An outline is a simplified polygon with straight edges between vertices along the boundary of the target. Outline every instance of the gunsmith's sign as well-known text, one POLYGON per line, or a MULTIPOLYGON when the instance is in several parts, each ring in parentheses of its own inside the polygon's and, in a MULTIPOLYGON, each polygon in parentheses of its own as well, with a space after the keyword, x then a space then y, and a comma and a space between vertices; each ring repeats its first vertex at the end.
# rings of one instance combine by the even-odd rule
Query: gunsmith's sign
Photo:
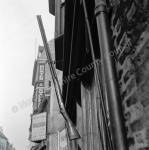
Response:
POLYGON ((33 115, 32 120, 32 139, 31 137, 32 141, 37 141, 41 140, 46 139, 46 112, 42 113, 36 115, 33 115))

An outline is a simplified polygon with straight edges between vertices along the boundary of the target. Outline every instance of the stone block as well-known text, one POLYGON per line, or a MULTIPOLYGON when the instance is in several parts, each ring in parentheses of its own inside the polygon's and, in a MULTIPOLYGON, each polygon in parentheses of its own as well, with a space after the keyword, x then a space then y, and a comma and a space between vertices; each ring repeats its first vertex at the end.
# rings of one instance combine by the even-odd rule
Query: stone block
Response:
POLYGON ((126 121, 131 119, 131 114, 129 110, 128 112, 124 114, 124 117, 126 121))
POLYGON ((126 132, 128 139, 129 150, 149 150, 149 133, 144 129, 149 128, 149 102, 148 98, 149 92, 149 62, 148 57, 149 59, 148 35, 149 29, 147 32, 146 28, 149 23, 149 12, 147 8, 149 7, 149 0, 136 0, 132 1, 128 0, 119 0, 119 4, 118 2, 114 13, 115 13, 112 17, 113 42, 113 46, 116 51, 117 59, 117 70, 119 79, 121 98, 123 105, 125 121, 127 132, 126 132), (130 42, 130 46, 124 46, 128 38, 130 42))
POLYGON ((126 75, 125 73, 123 80, 124 78, 124 83, 128 83, 127 82, 135 72, 135 67, 134 69, 133 64, 130 69, 126 72, 126 75))
POLYGON ((124 99, 127 95, 127 90, 126 90, 122 92, 121 95, 121 100, 125 100, 124 99))
POLYGON ((130 22, 130 20, 131 20, 133 16, 136 11, 137 8, 136 7, 134 2, 133 2, 130 9, 129 10, 126 15, 128 22, 130 22))
POLYGON ((136 120, 130 125, 132 132, 139 131, 143 129, 144 127, 141 119, 137 120, 136 120))
MULTIPOLYGON (((142 107, 141 102, 140 104, 139 102, 135 104, 130 107, 130 111, 131 115, 130 123, 135 121, 136 120, 143 119, 142 118, 144 112, 143 111, 143 105, 142 107)), ((142 121, 143 120, 141 120, 141 121, 142 121)))
POLYGON ((144 98, 141 102, 142 106, 145 107, 148 105, 149 105, 149 95, 146 95, 148 96, 144 98))
POLYGON ((129 107, 137 102, 138 102, 138 100, 135 96, 134 93, 133 95, 129 97, 126 101, 127 107, 129 107))
POLYGON ((136 83, 136 82, 134 78, 129 82, 129 83, 127 87, 128 94, 130 94, 132 91, 134 87, 135 89, 136 83))
POLYGON ((149 79, 148 77, 140 87, 139 89, 140 93, 140 97, 146 96, 149 92, 149 79))
POLYGON ((145 68, 145 64, 144 63, 138 71, 137 71, 135 75, 136 75, 136 82, 138 86, 142 83, 141 82, 145 80, 149 73, 149 71, 145 68))
POLYGON ((128 146, 134 145, 135 143, 134 137, 130 137, 126 140, 128 141, 128 146))

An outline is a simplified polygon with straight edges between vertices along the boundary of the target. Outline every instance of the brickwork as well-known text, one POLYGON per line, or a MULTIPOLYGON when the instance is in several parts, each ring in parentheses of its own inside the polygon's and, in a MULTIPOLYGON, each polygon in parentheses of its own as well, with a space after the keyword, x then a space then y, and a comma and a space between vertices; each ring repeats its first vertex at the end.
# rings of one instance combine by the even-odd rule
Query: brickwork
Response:
POLYGON ((115 58, 117 65, 117 69, 119 80, 122 104, 123 104, 125 123, 126 126, 129 150, 149 150, 149 0, 113 0, 113 12, 111 22, 111 26, 113 33, 112 37, 113 43, 113 49, 117 51, 115 58))

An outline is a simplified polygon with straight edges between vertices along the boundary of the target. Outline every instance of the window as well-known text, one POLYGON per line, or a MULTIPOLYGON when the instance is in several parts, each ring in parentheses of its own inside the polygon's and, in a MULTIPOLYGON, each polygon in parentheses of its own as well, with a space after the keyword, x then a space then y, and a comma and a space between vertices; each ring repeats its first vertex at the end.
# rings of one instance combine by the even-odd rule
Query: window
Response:
POLYGON ((61 0, 60 13, 60 34, 64 34, 64 25, 65 11, 65 0, 61 0))

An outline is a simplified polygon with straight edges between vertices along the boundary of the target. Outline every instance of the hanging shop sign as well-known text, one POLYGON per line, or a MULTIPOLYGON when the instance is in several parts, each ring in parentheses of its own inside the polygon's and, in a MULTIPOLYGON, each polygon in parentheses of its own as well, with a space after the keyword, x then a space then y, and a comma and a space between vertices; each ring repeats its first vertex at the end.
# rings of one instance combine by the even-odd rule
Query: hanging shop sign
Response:
POLYGON ((45 75, 45 62, 41 61, 39 61, 39 65, 38 78, 38 87, 44 87, 45 75))
POLYGON ((46 112, 45 112, 43 113, 42 113, 35 115, 32 116, 32 136, 31 137, 32 141, 39 141, 45 139, 46 139, 46 112))
POLYGON ((37 93, 37 108, 39 108, 42 101, 43 96, 44 92, 44 88, 45 74, 45 61, 41 61, 41 59, 38 63, 38 78, 37 93))
POLYGON ((40 82, 44 82, 45 76, 45 63, 39 63, 39 68, 38 81, 40 82))
POLYGON ((42 88, 38 87, 37 90, 37 108, 39 108, 43 98, 44 94, 44 88, 40 87, 42 88))
POLYGON ((66 129, 64 128, 61 132, 60 130, 59 137, 59 149, 62 150, 68 150, 68 146, 67 139, 66 129))
POLYGON ((7 146, 7 140, 3 138, 0 137, 0 150, 6 150, 7 146))

